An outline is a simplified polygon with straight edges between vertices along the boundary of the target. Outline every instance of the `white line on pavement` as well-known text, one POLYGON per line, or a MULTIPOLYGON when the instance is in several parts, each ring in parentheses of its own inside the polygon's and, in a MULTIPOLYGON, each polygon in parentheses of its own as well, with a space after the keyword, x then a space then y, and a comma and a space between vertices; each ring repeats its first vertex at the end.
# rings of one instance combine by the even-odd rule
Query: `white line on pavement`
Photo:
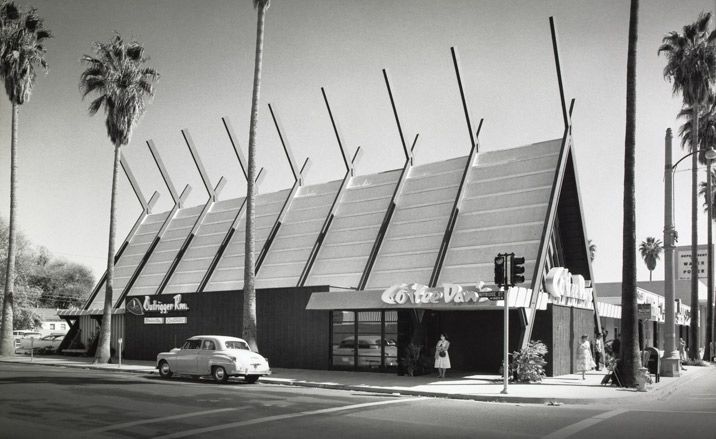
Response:
POLYGON ((628 411, 629 410, 618 409, 599 414, 562 428, 543 437, 543 439, 565 439, 570 437, 581 431, 612 417, 619 415, 628 411))
POLYGON ((398 403, 414 401, 424 399, 422 398, 409 398, 405 399, 399 399, 384 401, 357 404, 310 411, 306 411, 266 417, 224 424, 208 427, 182 431, 163 436, 157 437, 154 439, 169 439, 180 438, 210 432, 263 423, 300 417, 330 413, 347 410, 398 403))
POLYGON ((133 426, 146 424, 155 423, 177 419, 183 419, 189 417, 200 416, 210 414, 247 409, 248 407, 235 407, 233 408, 226 408, 188 413, 158 418, 154 418, 111 425, 87 431, 83 434, 89 434, 120 429, 133 426))

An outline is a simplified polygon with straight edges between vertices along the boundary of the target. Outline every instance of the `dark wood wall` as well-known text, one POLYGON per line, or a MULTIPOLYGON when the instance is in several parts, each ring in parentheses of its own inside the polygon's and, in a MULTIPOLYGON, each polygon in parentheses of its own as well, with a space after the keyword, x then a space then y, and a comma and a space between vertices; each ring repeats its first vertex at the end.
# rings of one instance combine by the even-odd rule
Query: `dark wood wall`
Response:
POLYGON ((548 375, 553 376, 575 373, 576 355, 576 350, 582 335, 586 335, 593 341, 595 328, 594 314, 593 310, 566 307, 564 306, 550 305, 545 313, 545 320, 549 320, 548 314, 551 313, 552 335, 552 344, 547 346, 551 353, 548 357, 551 365, 548 369, 548 375))
MULTIPOLYGON (((260 353, 268 358, 272 367, 327 369, 329 365, 329 313, 325 311, 305 311, 311 292, 326 291, 327 287, 271 289, 257 291, 257 328, 260 353)), ((183 294, 182 299, 190 308, 184 312, 173 312, 163 315, 156 313, 146 313, 142 317, 126 312, 125 343, 125 359, 155 360, 158 353, 180 346, 186 338, 196 335, 209 334, 241 337, 243 298, 241 291, 183 294), (187 324, 160 325, 144 324, 144 317, 168 317, 187 316, 187 324)), ((168 301, 171 297, 161 296, 163 301, 168 301)))
POLYGON ((565 264, 573 274, 581 274, 586 280, 591 280, 587 261, 588 255, 586 247, 583 226, 583 221, 580 210, 576 177, 574 171, 574 164, 570 153, 564 177, 557 213, 558 217, 559 230, 565 264))

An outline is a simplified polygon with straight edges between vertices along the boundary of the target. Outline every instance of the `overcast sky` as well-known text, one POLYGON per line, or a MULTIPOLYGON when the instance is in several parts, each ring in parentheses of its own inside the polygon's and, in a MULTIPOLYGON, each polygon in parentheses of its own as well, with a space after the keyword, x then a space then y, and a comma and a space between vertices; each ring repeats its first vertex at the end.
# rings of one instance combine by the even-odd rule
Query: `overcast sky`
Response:
MULTIPOLYGON (((403 153, 380 69, 388 68, 405 136, 421 135, 416 154, 418 165, 468 154, 470 147, 450 54, 451 45, 459 50, 467 98, 475 121, 485 119, 479 142, 482 151, 508 148, 561 137, 563 129, 548 18, 554 15, 558 31, 566 95, 576 99, 573 121, 576 161, 588 236, 599 247, 594 265, 595 282, 620 281, 626 64, 629 0, 421 1, 273 0, 267 14, 258 143, 258 163, 269 171, 260 192, 270 192, 289 187, 293 181, 266 103, 274 103, 298 162, 310 155, 313 165, 307 179, 309 185, 342 178, 345 170, 319 89, 324 86, 350 152, 360 145, 365 153, 356 171, 363 175, 402 167, 403 153)), ((19 227, 34 243, 46 246, 53 254, 89 265, 98 277, 105 269, 113 147, 107 137, 102 113, 90 118, 78 90, 82 54, 91 53, 91 42, 110 39, 115 31, 142 42, 161 78, 153 101, 124 152, 147 198, 157 189, 162 195, 156 211, 170 208, 171 202, 144 142, 153 138, 179 190, 187 183, 194 187, 188 205, 203 204, 207 197, 179 130, 188 128, 214 183, 223 175, 229 180, 221 200, 245 194, 245 183, 219 118, 229 116, 243 148, 247 148, 254 59, 256 13, 250 0, 66 0, 19 1, 20 5, 34 5, 56 37, 47 43, 50 74, 39 76, 30 102, 21 107, 19 135, 19 227)), ((664 57, 656 54, 663 35, 695 20, 700 11, 713 9, 713 0, 670 1, 641 1, 637 73, 637 244, 649 236, 663 237, 663 150, 665 129, 677 130, 681 97, 672 98, 671 85, 663 80, 664 57)), ((9 207, 9 153, 11 114, 8 99, 0 99, 0 215, 7 218, 9 207)), ((684 161, 676 175, 676 224, 683 245, 690 242, 690 161, 684 161)), ((123 175, 120 179, 118 240, 123 240, 141 209, 123 175)), ((638 280, 647 280, 648 272, 640 260, 638 280)), ((653 278, 663 280, 663 265, 659 263, 653 278)), ((682 155, 679 138, 674 141, 676 159, 682 155)), ((705 239, 705 214, 700 220, 702 243, 705 239)))

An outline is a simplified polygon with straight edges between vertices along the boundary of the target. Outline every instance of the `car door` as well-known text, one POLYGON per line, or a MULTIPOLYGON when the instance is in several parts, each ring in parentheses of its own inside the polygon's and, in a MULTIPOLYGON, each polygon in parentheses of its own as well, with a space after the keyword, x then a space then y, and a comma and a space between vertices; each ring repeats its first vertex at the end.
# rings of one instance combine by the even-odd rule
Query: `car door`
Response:
POLYGON ((202 340, 200 339, 191 339, 186 341, 180 350, 176 354, 174 361, 175 364, 174 369, 177 373, 191 374, 195 374, 195 366, 197 354, 201 346, 202 340))
POLYGON ((211 373, 210 366, 210 362, 211 358, 215 355, 216 349, 216 345, 214 340, 208 339, 203 340, 201 348, 198 352, 196 358, 196 369, 198 372, 198 374, 207 375, 211 373))

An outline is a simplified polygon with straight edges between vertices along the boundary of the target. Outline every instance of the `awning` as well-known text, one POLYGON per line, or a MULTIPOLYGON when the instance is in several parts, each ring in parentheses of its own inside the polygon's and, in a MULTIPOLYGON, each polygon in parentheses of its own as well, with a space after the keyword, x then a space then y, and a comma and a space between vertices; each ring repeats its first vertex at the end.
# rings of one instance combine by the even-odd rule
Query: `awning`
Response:
MULTIPOLYGON (((103 308, 91 308, 86 310, 78 308, 71 308, 69 309, 63 309, 57 310, 57 315, 60 317, 71 317, 88 316, 102 316, 104 312, 103 308)), ((112 315, 117 315, 126 313, 124 308, 119 309, 113 309, 112 315)))
MULTIPOLYGON (((331 292, 313 292, 305 309, 310 310, 345 310, 368 309, 425 309, 451 311, 466 311, 503 309, 504 300, 492 300, 496 292, 488 290, 481 290, 474 286, 447 285, 435 288, 430 288, 417 284, 401 284, 382 290, 343 291, 331 292)), ((508 295, 508 304, 510 308, 520 308, 529 307, 531 289, 512 287, 508 295)), ((546 309, 547 297, 546 293, 540 293, 538 304, 538 309, 546 309)))

